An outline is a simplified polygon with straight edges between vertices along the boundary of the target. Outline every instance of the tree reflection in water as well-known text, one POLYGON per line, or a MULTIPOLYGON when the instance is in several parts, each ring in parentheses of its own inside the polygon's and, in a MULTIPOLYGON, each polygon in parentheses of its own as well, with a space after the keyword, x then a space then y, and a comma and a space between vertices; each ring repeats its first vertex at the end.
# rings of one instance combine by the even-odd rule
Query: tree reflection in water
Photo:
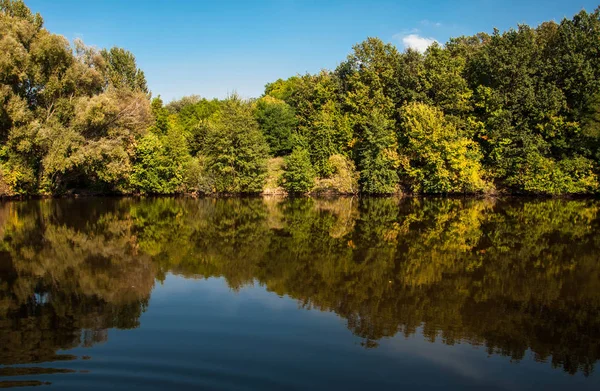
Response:
POLYGON ((0 205, 0 364, 35 363, 76 358, 56 352, 78 346, 89 346, 106 341, 108 328, 135 328, 148 305, 154 284, 170 272, 190 278, 224 277, 234 291, 256 281, 271 292, 292 297, 305 308, 334 312, 347 321, 348 328, 369 348, 377 347, 380 339, 401 333, 409 337, 421 328, 426 339, 451 344, 463 341, 487 347, 488 352, 521 360, 529 348, 537 360, 548 361, 570 373, 590 373, 600 354, 600 249, 599 202, 591 200, 396 199, 392 198, 284 199, 265 198, 195 199, 176 198, 124 199, 81 199, 10 202, 0 205))

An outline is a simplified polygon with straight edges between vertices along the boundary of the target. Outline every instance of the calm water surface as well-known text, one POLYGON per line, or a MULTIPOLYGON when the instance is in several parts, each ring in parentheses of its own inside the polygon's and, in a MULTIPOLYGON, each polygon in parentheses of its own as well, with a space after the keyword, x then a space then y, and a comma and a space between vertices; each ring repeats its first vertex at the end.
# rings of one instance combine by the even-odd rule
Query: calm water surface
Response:
POLYGON ((115 199, 95 198, 0 203, 0 387, 33 386, 57 390, 154 389, 292 390, 297 389, 347 390, 448 389, 600 389, 597 361, 600 357, 600 202, 592 200, 468 200, 446 199, 406 200, 375 198, 322 200, 232 199, 115 199))

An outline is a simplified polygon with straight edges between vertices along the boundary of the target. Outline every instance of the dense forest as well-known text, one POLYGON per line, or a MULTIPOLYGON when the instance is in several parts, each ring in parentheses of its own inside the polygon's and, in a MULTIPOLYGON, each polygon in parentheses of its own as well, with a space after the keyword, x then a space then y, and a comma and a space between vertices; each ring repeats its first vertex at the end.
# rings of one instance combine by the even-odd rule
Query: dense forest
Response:
POLYGON ((191 96, 167 103, 152 95, 132 53, 120 48, 97 49, 46 31, 41 15, 32 13, 21 0, 0 0, 0 195, 56 195, 74 193, 153 194, 286 193, 317 193, 321 192, 387 194, 513 193, 518 194, 597 194, 600 190, 600 9, 591 13, 584 11, 560 22, 545 22, 536 27, 520 25, 514 29, 453 38, 443 45, 434 43, 423 53, 410 49, 403 51, 372 37, 354 46, 350 54, 334 69, 267 83, 263 97, 247 100, 234 95, 222 100, 191 96))

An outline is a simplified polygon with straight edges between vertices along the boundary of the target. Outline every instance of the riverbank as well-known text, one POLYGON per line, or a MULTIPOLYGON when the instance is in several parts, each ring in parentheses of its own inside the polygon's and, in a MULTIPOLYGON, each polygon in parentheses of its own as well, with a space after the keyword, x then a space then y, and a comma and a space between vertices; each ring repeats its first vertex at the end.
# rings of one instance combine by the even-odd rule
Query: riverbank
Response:
POLYGON ((387 198, 410 199, 541 199, 600 199, 600 194, 563 194, 559 195, 503 193, 501 192, 481 194, 459 194, 455 193, 445 194, 420 194, 406 193, 376 194, 354 193, 344 193, 332 191, 325 191, 304 193, 270 192, 259 193, 193 193, 185 192, 169 194, 149 194, 102 192, 88 192, 45 195, 34 194, 30 195, 0 195, 0 201, 40 200, 49 199, 106 198, 134 198, 138 199, 149 198, 181 198, 204 199, 251 198, 273 198, 277 199, 296 198, 330 199, 341 198, 387 198))

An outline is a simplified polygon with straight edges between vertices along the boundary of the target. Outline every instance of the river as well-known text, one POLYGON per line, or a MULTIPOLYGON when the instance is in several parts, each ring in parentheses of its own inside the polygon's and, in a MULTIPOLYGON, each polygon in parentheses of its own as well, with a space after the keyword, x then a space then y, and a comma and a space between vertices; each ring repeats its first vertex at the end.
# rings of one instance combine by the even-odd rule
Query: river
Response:
POLYGON ((597 361, 600 357, 600 202, 596 200, 532 199, 364 198, 324 199, 230 198, 226 199, 156 198, 84 198, 4 202, 0 204, 0 387, 35 387, 59 390, 125 389, 312 390, 482 389, 600 389, 597 361))

